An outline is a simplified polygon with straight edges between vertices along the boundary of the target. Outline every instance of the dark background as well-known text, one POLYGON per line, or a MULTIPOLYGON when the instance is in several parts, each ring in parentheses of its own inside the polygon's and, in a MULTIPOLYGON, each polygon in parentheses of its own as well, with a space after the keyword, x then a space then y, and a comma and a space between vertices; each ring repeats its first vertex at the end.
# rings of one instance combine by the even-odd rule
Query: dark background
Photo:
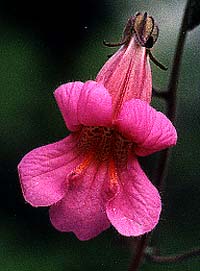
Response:
MULTIPOLYGON (((61 233, 55 230, 50 224, 48 214, 48 208, 33 208, 25 202, 22 196, 19 184, 16 167, 23 155, 32 149, 60 139, 68 134, 52 94, 55 88, 62 83, 75 80, 83 80, 94 79, 98 71, 106 60, 108 55, 115 50, 102 47, 102 40, 116 41, 120 39, 124 25, 128 17, 138 11, 147 11, 154 16, 160 27, 160 37, 154 49, 154 54, 161 62, 169 67, 168 72, 163 72, 152 64, 154 85, 161 88, 166 87, 185 1, 102 1, 74 1, 63 3, 55 2, 46 4, 34 1, 20 2, 0 1, 0 102, 1 186, 0 259, 0 270, 9 271, 25 271, 100 270, 126 270, 131 256, 130 240, 122 237, 112 228, 94 239, 84 242, 79 241, 72 233, 61 233)), ((161 250, 163 254, 177 253, 199 245, 199 189, 200 155, 199 149, 200 135, 199 107, 200 87, 199 81, 200 69, 199 62, 200 58, 199 47, 199 26, 187 36, 179 89, 177 127, 179 138, 178 144, 173 150, 167 179, 166 192, 162 193, 163 203, 163 211, 160 223, 155 231, 153 241, 161 250)), ((179 265, 158 265, 145 263, 140 270, 198 270, 198 259, 193 259, 179 265)), ((151 169, 155 163, 154 156, 144 162, 146 172, 151 176, 151 169)), ((154 98, 153 105, 159 109, 164 110, 164 105, 154 98)))

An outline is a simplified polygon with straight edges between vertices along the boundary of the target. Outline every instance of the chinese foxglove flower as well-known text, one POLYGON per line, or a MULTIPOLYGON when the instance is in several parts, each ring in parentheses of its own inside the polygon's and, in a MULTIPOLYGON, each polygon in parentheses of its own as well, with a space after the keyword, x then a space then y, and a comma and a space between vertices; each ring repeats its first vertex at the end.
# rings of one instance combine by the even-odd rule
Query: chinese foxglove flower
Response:
POLYGON ((130 39, 128 43, 106 64, 97 77, 97 81, 78 82, 68 83, 61 86, 55 91, 55 97, 67 127, 71 131, 71 135, 55 143, 40 147, 33 150, 23 157, 18 167, 21 185, 25 200, 33 206, 50 206, 50 219, 56 229, 66 232, 73 231, 80 240, 87 240, 98 235, 99 233, 113 225, 120 234, 127 236, 137 236, 152 230, 158 222, 161 209, 161 203, 159 193, 149 180, 141 168, 137 160, 137 156, 145 156, 168 147, 175 145, 177 137, 175 128, 166 116, 149 106, 151 86, 151 73, 144 48, 139 45, 133 35, 134 41, 130 39), (122 58, 126 59, 127 68, 123 64, 122 58), (119 76, 119 71, 123 66, 121 78, 119 76), (118 73, 113 75, 114 70, 118 69, 118 73), (131 56, 130 51, 136 55, 131 56), (130 57, 134 58, 131 62, 130 57))
POLYGON ((112 224, 121 234, 128 236, 137 236, 152 230, 158 221, 161 209, 161 203, 158 191, 150 182, 138 163, 137 156, 144 156, 176 144, 176 131, 170 121, 161 113, 152 108, 148 103, 139 99, 132 99, 124 103, 118 117, 113 121, 112 115, 113 109, 111 96, 102 84, 94 81, 89 81, 84 84, 79 82, 70 83, 60 86, 55 92, 56 99, 68 129, 72 131, 71 135, 58 142, 38 148, 25 155, 18 167, 23 193, 26 201, 35 206, 50 206, 50 216, 52 224, 60 231, 73 231, 79 239, 84 240, 90 239, 106 229, 112 224))

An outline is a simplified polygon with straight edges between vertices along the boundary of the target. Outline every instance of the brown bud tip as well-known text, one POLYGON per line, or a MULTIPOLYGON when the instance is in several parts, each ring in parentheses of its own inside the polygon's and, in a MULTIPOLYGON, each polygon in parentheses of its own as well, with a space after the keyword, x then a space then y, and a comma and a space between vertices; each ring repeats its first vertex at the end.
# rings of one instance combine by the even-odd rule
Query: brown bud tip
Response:
POLYGON ((144 14, 138 13, 135 16, 134 24, 133 27, 135 34, 136 41, 142 46, 148 48, 152 48, 158 37, 159 30, 157 25, 156 25, 154 20, 152 16, 148 16, 146 12, 144 14))
POLYGON ((150 16, 145 12, 144 14, 140 13, 136 13, 136 15, 130 18, 128 21, 124 31, 124 36, 123 40, 129 41, 132 35, 135 37, 137 43, 141 46, 148 48, 152 48, 155 43, 157 40, 159 32, 158 26, 156 24, 152 16, 150 16))

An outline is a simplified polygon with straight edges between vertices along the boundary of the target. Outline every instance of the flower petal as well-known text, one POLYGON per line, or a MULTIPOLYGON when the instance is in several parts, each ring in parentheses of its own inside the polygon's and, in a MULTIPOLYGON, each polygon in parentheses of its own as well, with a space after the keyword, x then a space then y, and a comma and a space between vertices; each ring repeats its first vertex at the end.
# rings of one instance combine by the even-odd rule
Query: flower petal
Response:
POLYGON ((159 194, 156 188, 150 182, 145 174, 142 170, 136 158, 132 157, 129 157, 128 165, 126 169, 119 174, 120 185, 119 192, 111 200, 107 202, 106 209, 107 215, 111 223, 117 230, 121 234, 127 236, 138 236, 150 231, 155 227, 158 222, 161 210, 161 203, 159 194))
POLYGON ((79 129, 80 124, 87 126, 111 126, 112 110, 112 101, 111 97, 103 85, 94 81, 88 81, 84 84, 81 82, 77 82, 69 83, 62 85, 56 90, 54 94, 59 107, 67 126, 71 131, 75 131, 79 129))
POLYGON ((50 218, 52 223, 54 227, 60 231, 69 232, 71 231, 75 233, 77 237, 81 240, 87 240, 93 238, 106 229, 110 226, 110 222, 107 218, 105 210, 105 205, 101 196, 102 187, 107 171, 106 167, 103 165, 98 168, 94 165, 90 165, 84 173, 77 176, 73 179, 69 179, 69 189, 64 199, 54 205, 50 209, 50 218))
POLYGON ((151 69, 149 62, 149 58, 146 52, 146 48, 138 45, 134 37, 130 41, 128 45, 124 45, 110 58, 108 60, 97 75, 96 80, 97 82, 101 82, 106 88, 112 96, 114 109, 126 101, 131 99, 136 98, 149 102, 151 101, 152 85, 151 69))
POLYGON ((78 120, 77 110, 77 106, 79 99, 82 87, 83 87, 84 83, 80 82, 76 81, 78 82, 73 82, 61 85, 55 90, 54 95, 60 110, 67 126, 69 130, 74 131, 78 130, 79 128, 80 123, 78 120))
POLYGON ((80 123, 86 126, 111 126, 112 122, 112 99, 110 95, 104 86, 100 83, 98 83, 94 81, 87 81, 84 85, 81 92, 78 105, 78 116, 80 123))
POLYGON ((38 148, 33 150, 24 156, 18 166, 18 170, 22 189, 25 200, 35 207, 42 206, 48 206, 60 200, 65 194, 67 187, 65 182, 68 172, 72 170, 76 166, 80 159, 74 151, 76 147, 77 142, 75 136, 70 136, 58 142, 44 146, 38 148))
POLYGON ((176 129, 168 118, 162 113, 157 111, 147 103, 138 99, 132 99, 124 104, 116 122, 116 124, 124 136, 128 138, 132 141, 137 144, 134 148, 134 152, 139 156, 145 156, 155 152, 169 147, 175 145, 177 140, 177 136, 176 129))

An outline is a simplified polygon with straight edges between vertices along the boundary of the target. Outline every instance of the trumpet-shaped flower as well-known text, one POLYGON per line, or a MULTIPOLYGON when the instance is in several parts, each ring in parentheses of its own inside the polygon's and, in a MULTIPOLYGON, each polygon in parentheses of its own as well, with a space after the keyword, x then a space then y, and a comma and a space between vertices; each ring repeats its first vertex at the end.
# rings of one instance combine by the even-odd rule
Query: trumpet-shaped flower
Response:
POLYGON ((66 232, 73 231, 80 240, 88 240, 113 225, 120 234, 127 236, 136 236, 141 235, 152 230, 158 222, 161 209, 161 203, 159 194, 157 190, 148 179, 138 163, 137 156, 144 156, 174 145, 177 139, 176 131, 173 125, 162 113, 158 112, 150 106, 152 84, 150 67, 146 47, 150 48, 157 39, 158 29, 155 24, 152 17, 138 13, 135 17, 130 18, 124 32, 122 46, 113 57, 109 59, 99 73, 95 81, 67 83, 61 86, 55 91, 55 97, 67 127, 71 131, 71 135, 58 142, 38 148, 25 155, 18 167, 22 189, 25 200, 33 206, 50 206, 50 219, 56 229, 66 232))
POLYGON ((113 101, 112 91, 107 90, 101 82, 89 81, 85 83, 79 82, 68 83, 61 86, 55 91, 55 97, 67 127, 72 133, 67 137, 55 143, 40 147, 29 152, 21 161, 18 167, 22 189, 25 200, 33 206, 50 206, 50 219, 55 228, 64 232, 74 232, 80 240, 88 240, 113 225, 120 234, 127 236, 137 236, 152 230, 158 222, 161 209, 161 203, 159 194, 141 168, 137 160, 137 156, 145 156, 176 144, 177 137, 175 128, 166 116, 152 108, 145 100, 131 98, 125 99, 118 109, 118 113, 113 119, 113 112, 118 104, 113 101))

